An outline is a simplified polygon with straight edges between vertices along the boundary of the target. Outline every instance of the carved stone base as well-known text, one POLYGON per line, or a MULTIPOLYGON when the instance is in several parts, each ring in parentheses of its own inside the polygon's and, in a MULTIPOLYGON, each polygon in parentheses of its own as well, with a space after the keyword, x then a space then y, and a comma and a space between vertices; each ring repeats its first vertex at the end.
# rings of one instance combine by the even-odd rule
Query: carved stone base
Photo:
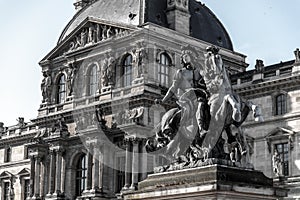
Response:
POLYGON ((132 83, 133 83, 133 85, 139 84, 143 84, 144 82, 144 77, 140 77, 135 79, 134 79, 132 83))
POLYGON ((82 193, 82 198, 94 200, 104 200, 109 198, 112 196, 107 192, 103 191, 102 189, 90 189, 92 190, 87 190, 82 193))
POLYGON ((149 175, 147 179, 139 183, 137 192, 129 191, 124 193, 124 200, 145 199, 153 199, 157 200, 168 199, 180 199, 191 200, 195 199, 206 200, 224 199, 233 200, 239 200, 241 199, 246 200, 269 199, 275 199, 287 196, 287 190, 277 187, 273 187, 273 183, 272 179, 268 178, 260 171, 242 169, 217 164, 208 166, 162 173, 149 175))
POLYGON ((111 86, 107 86, 105 87, 104 87, 101 89, 101 93, 100 100, 107 100, 112 98, 112 91, 113 87, 111 86))

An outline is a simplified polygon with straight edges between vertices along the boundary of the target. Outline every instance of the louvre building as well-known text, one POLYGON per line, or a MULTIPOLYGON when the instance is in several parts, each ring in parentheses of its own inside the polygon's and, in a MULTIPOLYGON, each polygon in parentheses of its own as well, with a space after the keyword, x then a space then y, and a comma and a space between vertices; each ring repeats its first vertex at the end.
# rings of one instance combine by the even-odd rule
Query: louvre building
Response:
POLYGON ((155 167, 164 165, 168 160, 159 154, 147 154, 144 147, 148 138, 155 135, 155 130, 164 112, 176 106, 176 99, 172 99, 160 105, 155 104, 155 100, 163 98, 171 84, 176 71, 181 68, 181 48, 187 46, 197 49, 199 55, 205 53, 207 47, 213 45, 219 47, 223 63, 230 75, 231 83, 235 92, 245 99, 250 100, 261 107, 264 118, 264 122, 255 122, 250 114, 243 126, 248 145, 248 154, 255 169, 260 171, 273 180, 274 185, 289 189, 288 196, 284 199, 300 199, 300 124, 300 49, 290 50, 296 59, 265 66, 262 60, 257 60, 254 70, 247 70, 246 56, 234 50, 231 39, 221 22, 210 9, 200 2, 192 0, 77 0, 74 4, 76 13, 63 30, 56 45, 39 63, 43 80, 41 84, 41 94, 43 98, 38 110, 38 115, 29 122, 20 117, 17 124, 12 126, 0 122, 0 199, 6 200, 57 199, 79 200, 122 199, 124 192, 137 190, 138 183, 146 179, 148 175, 153 173, 155 167), (280 166, 274 160, 274 156, 279 156, 280 166))

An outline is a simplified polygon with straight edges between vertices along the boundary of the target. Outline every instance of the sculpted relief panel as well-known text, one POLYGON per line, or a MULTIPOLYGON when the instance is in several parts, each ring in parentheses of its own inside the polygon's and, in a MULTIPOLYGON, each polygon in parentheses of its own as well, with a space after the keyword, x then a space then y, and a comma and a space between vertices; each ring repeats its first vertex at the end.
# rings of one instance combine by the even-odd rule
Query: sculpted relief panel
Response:
POLYGON ((92 22, 89 22, 80 30, 78 32, 74 37, 69 44, 69 48, 68 48, 67 52, 73 51, 79 48, 86 47, 84 46, 95 44, 109 39, 123 37, 129 34, 129 30, 122 28, 114 26, 104 24, 100 24, 92 22))

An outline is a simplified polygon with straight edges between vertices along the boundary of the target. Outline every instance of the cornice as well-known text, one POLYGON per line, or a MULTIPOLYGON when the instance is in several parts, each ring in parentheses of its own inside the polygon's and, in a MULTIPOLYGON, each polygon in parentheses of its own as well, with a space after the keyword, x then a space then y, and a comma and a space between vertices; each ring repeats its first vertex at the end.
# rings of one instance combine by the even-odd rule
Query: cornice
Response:
POLYGON ((13 167, 17 167, 25 165, 30 165, 30 159, 25 159, 27 160, 16 161, 5 163, 0 164, 0 169, 10 168, 13 167))
POLYGON ((290 90, 296 87, 299 87, 300 81, 300 76, 288 76, 290 77, 285 77, 271 80, 255 84, 251 84, 237 86, 233 87, 236 93, 246 98, 256 98, 260 97, 265 96, 272 93, 280 88, 281 90, 283 89, 290 90))
POLYGON ((34 137, 37 133, 38 132, 34 132, 32 133, 17 135, 15 135, 5 138, 0 139, 0 147, 1 147, 5 146, 9 144, 9 145, 13 145, 24 144, 28 142, 26 141, 34 137))

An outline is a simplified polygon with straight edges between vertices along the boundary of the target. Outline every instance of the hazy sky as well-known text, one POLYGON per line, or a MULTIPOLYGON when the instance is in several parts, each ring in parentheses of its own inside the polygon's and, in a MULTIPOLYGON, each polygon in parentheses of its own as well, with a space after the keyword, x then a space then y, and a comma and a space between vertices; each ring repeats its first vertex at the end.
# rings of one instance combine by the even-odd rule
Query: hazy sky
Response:
MULTIPOLYGON (((41 100, 40 84, 42 79, 41 69, 38 63, 44 56, 54 48, 61 32, 65 26, 74 14, 73 0, 42 0, 8 1, 0 0, 0 22, 1 26, 0 37, 0 54, 1 58, 0 73, 0 89, 1 93, 0 98, 0 121, 4 122, 6 126, 16 124, 16 117, 24 117, 27 122, 36 117, 41 100)), ((224 25, 231 37, 235 50, 248 56, 247 61, 252 68, 257 58, 263 59, 267 65, 282 61, 294 59, 293 51, 300 46, 299 42, 300 30, 298 21, 299 19, 300 0, 281 1, 277 0, 253 0, 249 1, 233 0, 219 1, 221 0, 202 0, 210 8, 211 8, 224 25)))

